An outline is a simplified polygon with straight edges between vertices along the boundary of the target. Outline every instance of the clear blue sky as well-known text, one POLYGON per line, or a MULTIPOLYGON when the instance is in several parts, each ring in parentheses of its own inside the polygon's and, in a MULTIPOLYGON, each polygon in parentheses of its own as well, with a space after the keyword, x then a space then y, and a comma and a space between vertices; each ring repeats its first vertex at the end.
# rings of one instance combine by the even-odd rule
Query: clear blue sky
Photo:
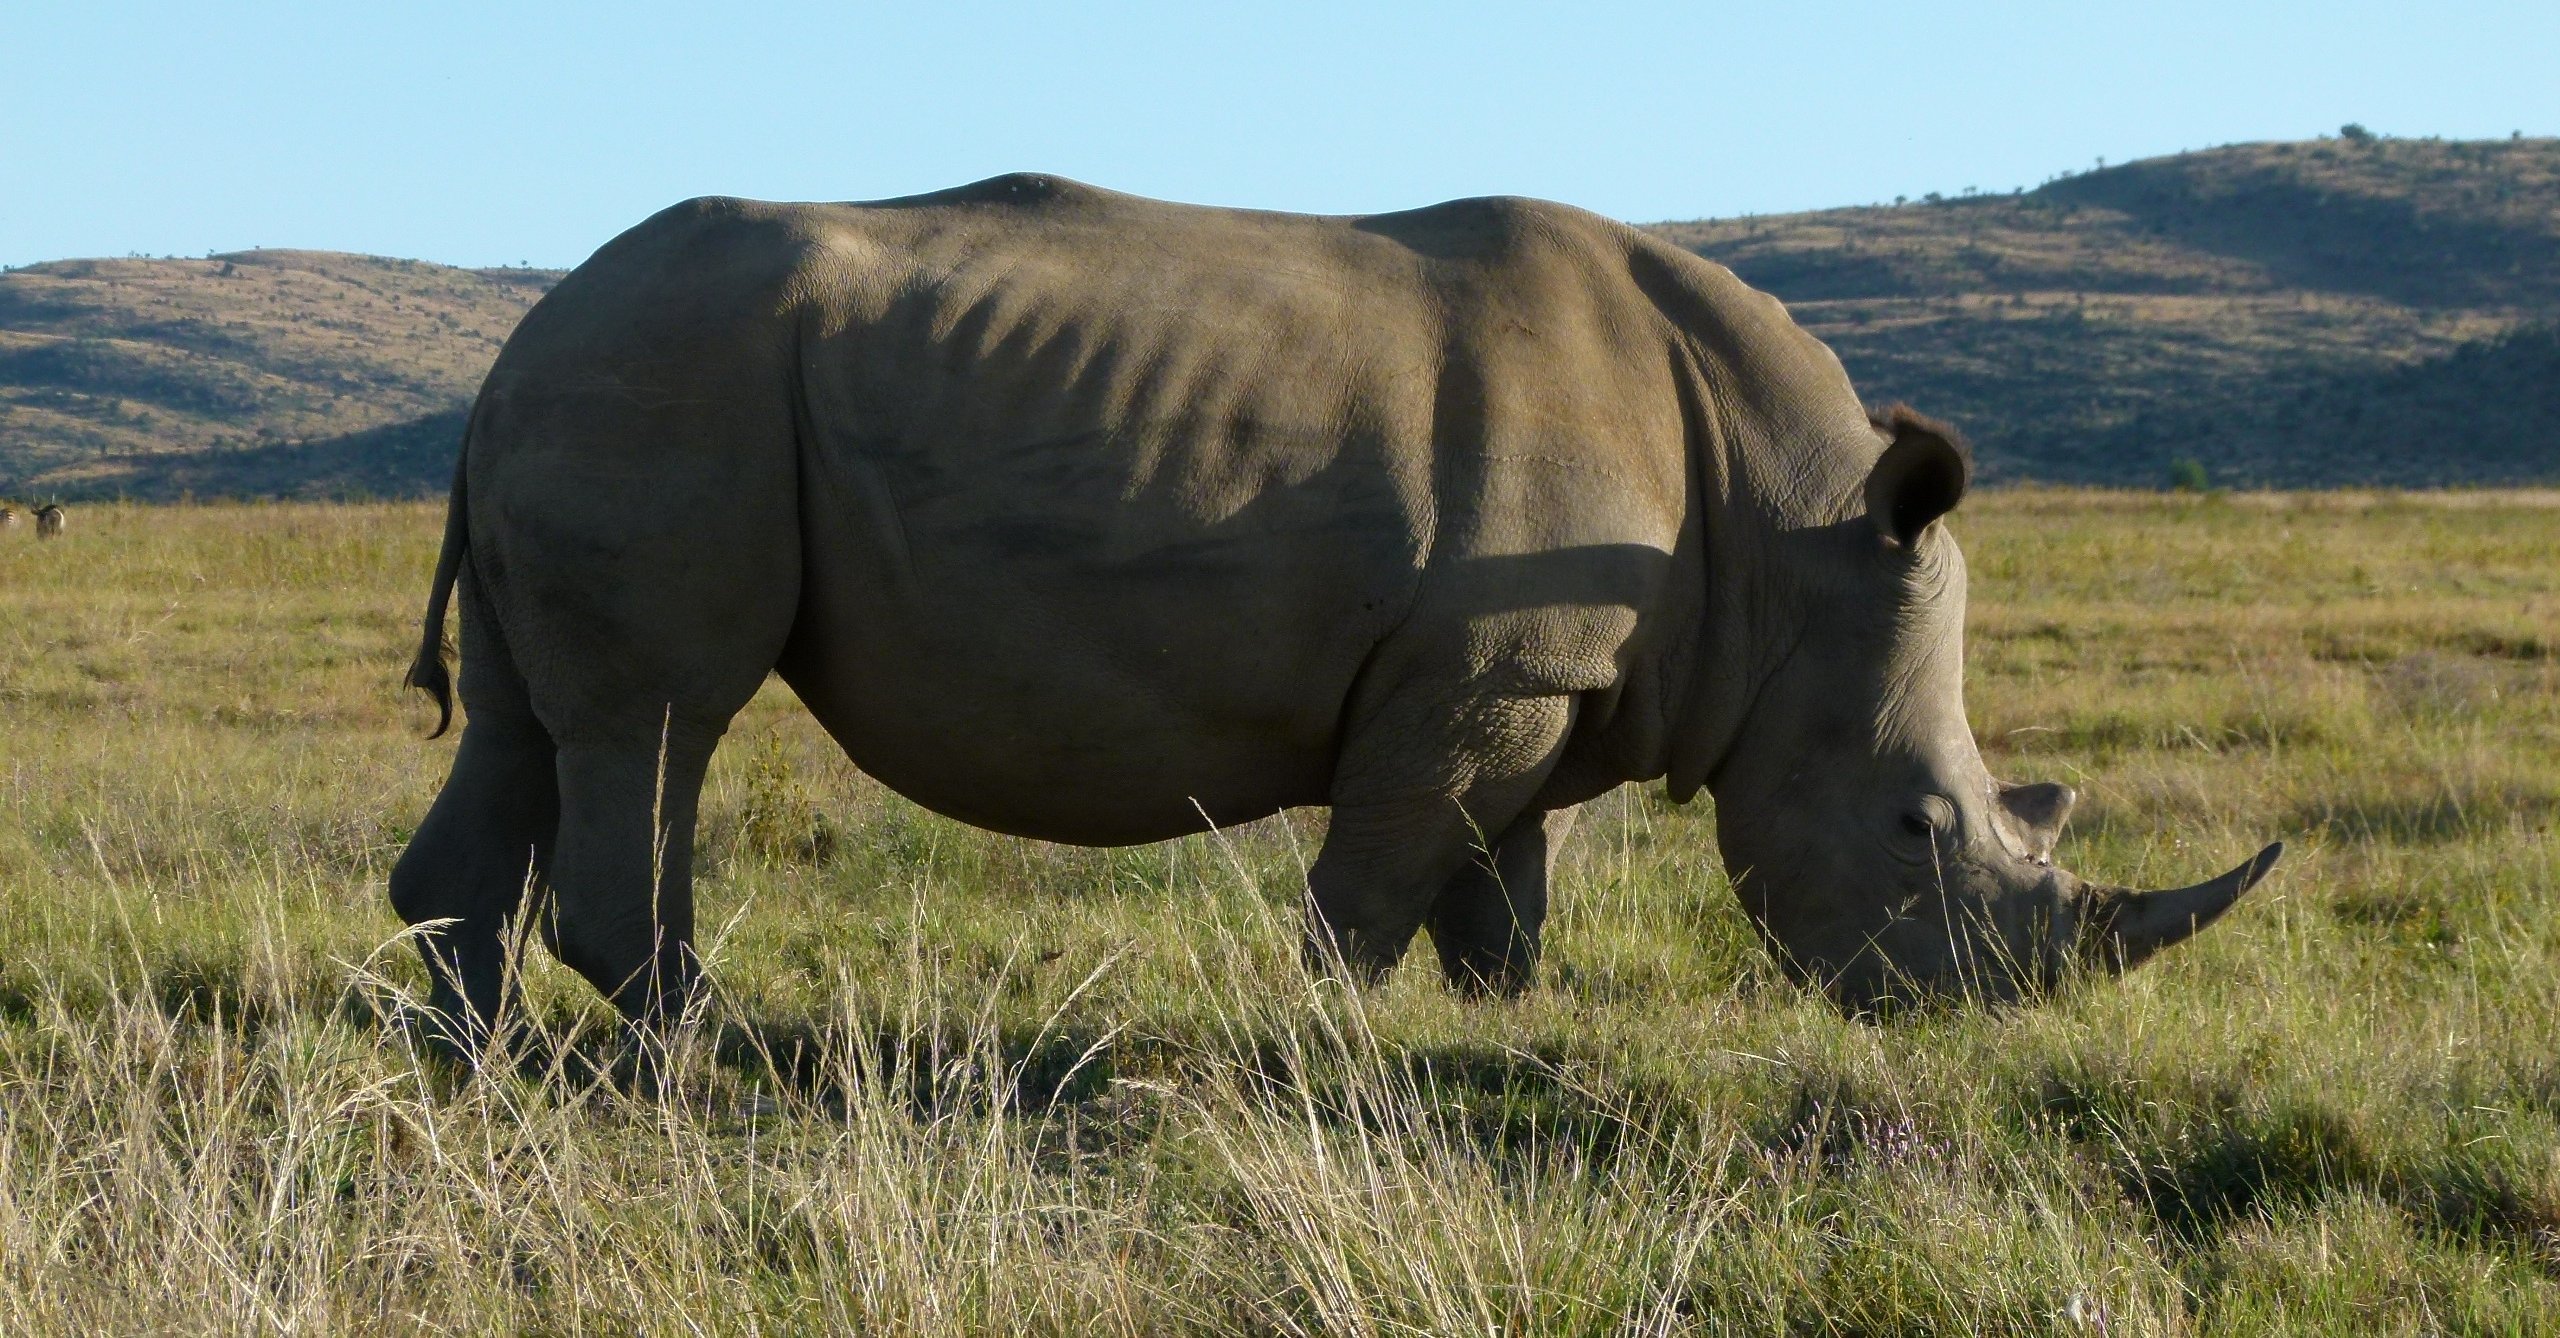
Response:
POLYGON ((1682 4, 1016 3, 461 3, 189 4, 8 0, 0 5, 0 262, 289 246, 365 251, 459 263, 567 265, 654 209, 696 193, 835 200, 904 194, 1025 168, 1180 200, 1329 212, 1377 211, 1484 192, 1541 195, 1638 221, 1775 211, 2037 183, 2056 171, 2239 140, 2308 137, 2356 120, 2386 135, 2473 137, 2560 133, 2560 3, 2366 3, 1682 4))

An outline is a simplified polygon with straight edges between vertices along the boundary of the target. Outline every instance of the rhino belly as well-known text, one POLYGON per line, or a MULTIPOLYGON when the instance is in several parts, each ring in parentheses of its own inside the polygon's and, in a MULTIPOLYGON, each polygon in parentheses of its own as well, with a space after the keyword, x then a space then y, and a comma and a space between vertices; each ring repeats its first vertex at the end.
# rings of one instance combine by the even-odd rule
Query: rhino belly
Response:
POLYGON ((1344 707, 1363 662, 1408 602, 1415 568, 1408 543, 1372 525, 1339 532, 1215 534, 1157 524, 1143 542, 1125 532, 1099 535, 938 523, 930 508, 896 509, 860 470, 804 513, 804 597, 782 673, 811 710, 865 772, 932 810, 993 830, 1067 843, 1109 845, 1150 842, 1326 801, 1344 707))
POLYGON ((943 654, 904 654, 894 666, 867 655, 833 657, 786 675, 817 717, 864 772, 928 809, 990 830, 1077 845, 1143 844, 1260 818, 1284 808, 1324 803, 1332 758, 1328 743, 1165 708, 1143 685, 1098 683, 1071 670, 1034 684, 988 669, 977 656, 955 651, 943 654))

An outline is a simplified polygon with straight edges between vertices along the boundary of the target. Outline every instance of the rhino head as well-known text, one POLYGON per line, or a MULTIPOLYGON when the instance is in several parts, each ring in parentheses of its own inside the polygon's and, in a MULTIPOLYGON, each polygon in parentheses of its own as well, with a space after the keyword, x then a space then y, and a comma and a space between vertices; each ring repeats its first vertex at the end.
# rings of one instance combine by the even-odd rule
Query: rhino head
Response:
POLYGON ((1718 800, 1718 841, 1746 911, 1786 969, 1855 1012, 1944 997, 2006 1000, 2039 993, 2073 974, 2122 972, 2210 923, 2269 871, 2282 849, 2274 844, 2222 876, 2187 888, 2142 892, 2088 883, 2054 865, 2051 856, 2076 796, 2063 784, 2005 784, 1988 774, 1966 719, 1961 692, 1967 566, 1941 519, 1960 501, 1970 476, 1968 458, 1947 430, 1896 405, 1873 423, 1891 441, 1865 480, 1863 515, 1792 531, 1782 541, 1791 551, 1773 567, 1790 634, 1763 652, 1773 664, 1709 784, 1718 800))

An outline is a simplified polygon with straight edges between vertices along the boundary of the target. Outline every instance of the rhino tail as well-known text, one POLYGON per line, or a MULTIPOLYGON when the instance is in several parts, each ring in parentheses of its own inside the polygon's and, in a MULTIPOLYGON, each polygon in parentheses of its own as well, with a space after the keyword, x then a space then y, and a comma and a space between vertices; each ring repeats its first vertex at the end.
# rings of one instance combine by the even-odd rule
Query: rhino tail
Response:
POLYGON ((444 628, 451 596, 468 548, 466 473, 469 434, 466 428, 462 449, 458 451, 442 544, 423 621, 421 645, 403 683, 426 693, 436 702, 440 719, 428 739, 438 738, 448 730, 453 716, 453 693, 444 628))

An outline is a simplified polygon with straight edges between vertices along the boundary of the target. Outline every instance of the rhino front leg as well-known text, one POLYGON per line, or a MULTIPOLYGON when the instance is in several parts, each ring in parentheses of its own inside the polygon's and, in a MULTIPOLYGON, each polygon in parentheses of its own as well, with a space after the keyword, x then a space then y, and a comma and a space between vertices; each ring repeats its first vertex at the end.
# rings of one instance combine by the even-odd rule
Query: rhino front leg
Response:
POLYGON ((1488 850, 1480 850, 1445 884, 1431 908, 1428 925, 1444 971, 1452 986, 1467 994, 1513 996, 1533 985, 1548 902, 1548 887, 1557 855, 1574 823, 1576 808, 1521 813, 1488 850))
POLYGON ((1345 742, 1328 833, 1309 875, 1308 961, 1319 974, 1344 973, 1357 984, 1373 984, 1397 963, 1448 883, 1487 845, 1489 834, 1507 831, 1532 800, 1559 755, 1575 711, 1570 697, 1485 698, 1434 712, 1425 706, 1377 711, 1345 742))

